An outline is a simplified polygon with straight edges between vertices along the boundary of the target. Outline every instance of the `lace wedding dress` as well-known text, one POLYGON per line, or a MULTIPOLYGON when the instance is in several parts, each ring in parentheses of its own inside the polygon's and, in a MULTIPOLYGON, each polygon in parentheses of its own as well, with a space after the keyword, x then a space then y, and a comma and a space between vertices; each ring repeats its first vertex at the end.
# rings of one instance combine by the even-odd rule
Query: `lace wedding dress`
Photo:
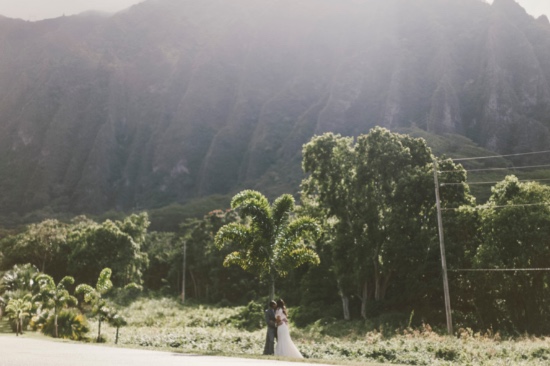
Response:
POLYGON ((282 322, 277 328, 277 342, 275 350, 275 355, 280 356, 296 358, 304 358, 292 341, 290 335, 287 316, 283 313, 282 309, 277 309, 275 316, 280 318, 282 322))

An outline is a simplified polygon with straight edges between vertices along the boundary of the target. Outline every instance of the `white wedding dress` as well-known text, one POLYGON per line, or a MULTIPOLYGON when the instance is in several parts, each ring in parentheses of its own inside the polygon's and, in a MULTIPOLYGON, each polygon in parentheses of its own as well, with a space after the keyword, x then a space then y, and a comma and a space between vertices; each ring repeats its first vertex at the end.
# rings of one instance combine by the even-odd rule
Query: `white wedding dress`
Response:
POLYGON ((277 343, 275 349, 275 355, 280 356, 296 358, 304 358, 292 341, 290 335, 287 316, 283 313, 282 309, 277 309, 275 316, 280 318, 282 322, 277 328, 277 343))

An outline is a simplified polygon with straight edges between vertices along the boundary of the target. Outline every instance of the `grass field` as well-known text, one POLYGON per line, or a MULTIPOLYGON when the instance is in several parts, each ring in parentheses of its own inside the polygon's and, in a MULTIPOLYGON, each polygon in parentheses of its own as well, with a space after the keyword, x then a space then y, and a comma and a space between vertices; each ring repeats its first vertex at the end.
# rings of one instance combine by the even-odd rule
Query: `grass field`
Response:
POLYGON ((5 316, 1 321, 0 319, 0 334, 7 333, 12 333, 12 330, 8 322, 8 320, 5 316))
MULTIPOLYGON (((499 335, 476 334, 468 330, 459 330, 456 336, 450 337, 438 334, 427 325, 419 329, 392 330, 392 336, 382 336, 389 331, 369 331, 363 326, 364 322, 353 322, 334 321, 324 323, 318 322, 304 329, 292 327, 292 338, 308 361, 319 361, 324 363, 365 365, 371 362, 378 363, 416 365, 550 365, 550 339, 526 337, 511 339, 501 339, 499 335)), ((232 355, 250 357, 258 356, 262 354, 265 332, 263 328, 250 331, 237 327, 243 322, 242 315, 247 308, 217 308, 198 305, 182 306, 174 299, 139 300, 122 311, 129 325, 120 329, 119 345, 167 350, 191 353, 232 355)), ((104 324, 102 333, 108 343, 114 343, 115 329, 104 324)), ((91 338, 97 331, 97 324, 90 318, 91 338)), ((252 323, 257 322, 260 327, 262 314, 252 316, 252 323)))

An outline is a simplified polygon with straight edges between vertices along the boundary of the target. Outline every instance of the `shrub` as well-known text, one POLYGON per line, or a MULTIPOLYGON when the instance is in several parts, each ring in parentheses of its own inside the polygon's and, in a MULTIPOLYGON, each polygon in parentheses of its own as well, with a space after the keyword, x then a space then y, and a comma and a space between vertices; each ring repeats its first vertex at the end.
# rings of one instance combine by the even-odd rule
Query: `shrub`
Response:
MULTIPOLYGON (((86 317, 75 309, 63 309, 58 316, 58 334, 60 338, 76 340, 82 340, 89 331, 89 326, 86 317)), ((53 312, 47 319, 42 328, 42 331, 45 335, 54 336, 55 332, 55 323, 54 325, 55 318, 53 312)))
POLYGON ((235 315, 229 318, 229 323, 230 323, 241 329, 245 329, 249 331, 252 331, 260 329, 264 326, 264 309, 262 305, 256 302, 252 301, 245 307, 243 307, 241 311, 235 315))
POLYGON ((310 325, 322 319, 324 324, 327 319, 337 319, 341 317, 341 305, 339 304, 328 306, 321 302, 313 303, 307 306, 303 306, 305 305, 290 308, 289 318, 298 326, 303 327, 310 325))

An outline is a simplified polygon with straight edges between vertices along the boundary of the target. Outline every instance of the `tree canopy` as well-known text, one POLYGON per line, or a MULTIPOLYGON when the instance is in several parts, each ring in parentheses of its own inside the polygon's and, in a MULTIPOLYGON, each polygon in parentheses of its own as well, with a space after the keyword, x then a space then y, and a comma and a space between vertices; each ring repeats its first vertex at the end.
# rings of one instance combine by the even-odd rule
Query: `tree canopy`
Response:
POLYGON ((279 197, 270 205, 267 198, 259 192, 251 190, 245 190, 234 196, 231 204, 232 208, 238 210, 244 222, 237 222, 228 224, 219 229, 215 239, 218 249, 229 243, 236 243, 240 248, 225 257, 224 266, 236 265, 247 271, 269 279, 271 284, 270 289, 270 299, 274 298, 276 277, 286 277, 290 270, 307 263, 319 264, 319 258, 312 246, 320 233, 319 225, 310 217, 291 218, 295 207, 295 200, 290 194, 285 194, 279 197))

